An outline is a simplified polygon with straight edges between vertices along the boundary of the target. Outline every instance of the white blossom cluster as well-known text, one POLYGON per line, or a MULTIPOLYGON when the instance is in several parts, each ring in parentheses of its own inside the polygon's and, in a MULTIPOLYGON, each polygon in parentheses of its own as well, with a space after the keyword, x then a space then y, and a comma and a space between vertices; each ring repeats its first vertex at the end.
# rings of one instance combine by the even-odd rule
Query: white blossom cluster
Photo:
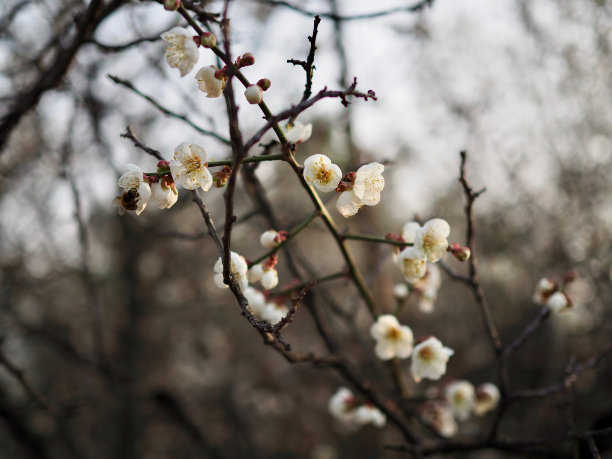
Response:
POLYGON ((451 437, 457 434, 458 430, 457 421, 466 421, 472 415, 481 416, 495 409, 499 403, 500 393, 496 385, 491 383, 485 383, 475 388, 469 381, 462 380, 449 383, 444 389, 441 398, 436 392, 435 388, 431 393, 432 399, 421 406, 420 411, 421 418, 444 437, 451 437))
POLYGON ((304 162, 303 176, 306 182, 320 191, 325 192, 336 191, 341 192, 336 204, 339 212, 346 218, 357 214, 363 205, 374 206, 380 202, 380 194, 384 187, 385 183, 383 175, 384 165, 376 162, 361 166, 356 172, 347 174, 344 179, 340 167, 332 163, 330 158, 322 154, 318 154, 308 157, 304 162))
POLYGON ((569 310, 574 305, 568 293, 553 280, 549 278, 542 278, 537 285, 533 296, 533 300, 535 303, 547 306, 552 311, 557 313, 569 310))
POLYGON ((379 316, 377 320, 370 328, 370 334, 376 342, 375 353, 382 360, 389 360, 396 357, 402 359, 412 356, 411 365, 411 374, 416 382, 420 382, 424 378, 437 380, 446 373, 447 362, 455 351, 445 346, 435 337, 429 337, 415 346, 413 332, 408 326, 400 324, 395 316, 387 314, 379 316))
POLYGON ((338 389, 336 393, 330 398, 328 405, 328 410, 333 417, 342 422, 346 423, 350 423, 358 425, 364 425, 371 424, 377 427, 383 427, 386 423, 386 416, 380 410, 370 403, 359 404, 355 396, 348 388, 343 387, 338 389))

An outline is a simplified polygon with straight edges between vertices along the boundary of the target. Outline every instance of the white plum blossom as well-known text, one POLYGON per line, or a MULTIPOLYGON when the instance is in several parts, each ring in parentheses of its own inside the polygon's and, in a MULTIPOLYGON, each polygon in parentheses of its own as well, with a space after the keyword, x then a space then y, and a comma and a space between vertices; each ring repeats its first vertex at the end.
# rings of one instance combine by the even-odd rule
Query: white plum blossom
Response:
POLYGON ((538 304, 545 305, 553 293, 557 290, 557 286, 555 282, 551 279, 547 278, 542 278, 538 283, 535 290, 533 297, 533 301, 538 304))
POLYGON ((247 300, 249 304, 249 309, 253 315, 259 318, 262 316, 265 306, 265 296, 261 292, 250 286, 243 290, 243 294, 247 300))
POLYGON ((311 136, 312 132, 312 124, 305 125, 302 123, 295 121, 292 125, 282 126, 281 129, 283 130, 288 141, 295 144, 299 144, 304 142, 308 140, 311 136))
POLYGON ((329 192, 336 189, 342 177, 342 173, 339 167, 331 162, 330 158, 325 155, 317 154, 307 158, 304 162, 303 176, 307 183, 312 186, 323 192, 329 192))
POLYGON ((466 420, 471 413, 474 405, 475 393, 474 387, 470 382, 461 380, 463 381, 456 381, 449 384, 446 388, 445 393, 445 397, 450 406, 454 416, 459 420, 466 420))
POLYGON ((118 180, 116 185, 124 189, 121 196, 116 197, 112 202, 113 206, 117 207, 119 215, 123 215, 128 211, 132 211, 138 215, 144 210, 151 196, 151 190, 150 186, 143 178, 143 171, 136 165, 127 163, 126 168, 129 170, 121 176, 118 180))
POLYGON ((433 428, 441 435, 447 438, 455 436, 458 431, 458 426, 453 415, 450 405, 444 401, 433 401, 424 403, 420 411, 422 419, 433 428))
POLYGON ((412 376, 417 383, 424 378, 433 380, 437 380, 446 373, 446 367, 449 359, 454 353, 453 349, 443 346, 440 340, 434 337, 430 337, 415 346, 412 356, 411 367, 410 371, 412 376))
POLYGON ((414 247, 421 257, 432 263, 439 261, 442 256, 446 251, 448 247, 448 243, 447 238, 450 233, 450 226, 445 220, 438 218, 427 221, 424 226, 417 231, 414 241, 414 247))
POLYGON ((388 314, 379 316, 377 320, 370 328, 370 334, 376 341, 375 353, 381 360, 388 360, 395 357, 402 358, 408 358, 412 352, 413 346, 413 334, 411 329, 407 326, 400 324, 395 316, 388 314))
POLYGON ((570 304, 567 297, 565 293, 561 291, 557 291, 550 296, 545 304, 554 312, 560 312, 565 310, 569 308, 570 304))
POLYGON ((276 269, 272 268, 265 268, 264 266, 263 274, 261 278, 261 285, 265 290, 269 290, 277 286, 279 281, 278 277, 278 273, 276 269))
POLYGON ((355 412, 354 417, 354 421, 358 424, 363 425, 372 424, 377 427, 383 427, 386 423, 386 416, 377 408, 373 405, 368 403, 363 405, 359 406, 355 412))
POLYGON ((199 188, 206 192, 213 185, 213 179, 211 174, 206 166, 207 162, 207 153, 203 148, 196 144, 187 142, 183 142, 176 147, 174 153, 174 160, 169 163, 170 170, 175 183, 190 191, 199 188))
POLYGON ((193 39, 192 35, 187 29, 179 27, 175 27, 170 30, 161 34, 161 38, 168 43, 165 55, 166 61, 171 68, 178 68, 182 77, 191 71, 196 64, 199 58, 198 46, 193 39))
POLYGON ((275 248, 278 244, 277 239, 278 232, 274 230, 268 230, 261 234, 260 239, 260 243, 263 247, 267 249, 271 249, 275 248))
POLYGON ((225 78, 220 79, 215 77, 219 69, 215 65, 211 65, 200 68, 195 77, 199 89, 206 94, 208 98, 216 98, 221 96, 226 84, 225 78))
POLYGON ((263 91, 261 87, 255 84, 248 86, 244 93, 245 97, 250 104, 260 104, 263 99, 263 91))
POLYGON ((426 259, 422 258, 417 250, 413 247, 406 247, 397 257, 395 262, 404 276, 407 282, 414 283, 424 276, 427 271, 427 266, 426 259))
POLYGON ((480 416, 496 408, 500 398, 500 392, 496 385, 491 383, 484 383, 476 388, 473 411, 475 415, 480 416))
POLYGON ((384 165, 374 162, 360 167, 355 174, 355 179, 351 189, 341 193, 336 204, 338 211, 346 218, 355 215, 363 205, 374 206, 380 202, 380 193, 384 188, 385 182, 382 174, 384 170, 384 165))
POLYGON ((267 302, 262 313, 262 319, 268 321, 270 324, 275 325, 283 319, 289 312, 286 306, 272 302, 267 302))
POLYGON ((436 301, 438 291, 441 285, 441 277, 440 270, 436 264, 429 264, 427 267, 425 276, 418 280, 413 286, 414 291, 417 293, 418 299, 418 305, 420 310, 425 313, 429 313, 433 311, 434 302, 436 301))
POLYGON ((170 185, 162 178, 151 186, 151 196, 150 201, 154 203, 161 209, 169 209, 177 202, 178 198, 178 192, 176 188, 172 182, 170 185))
POLYGON ((328 403, 328 411, 333 417, 343 422, 351 422, 355 420, 356 408, 356 399, 352 392, 348 388, 342 387, 337 390, 337 391, 330 399, 328 403))
POLYGON ((260 281, 263 275, 263 265, 260 263, 253 265, 248 269, 248 275, 247 273, 248 281, 251 283, 255 283, 260 281))
MULTIPOLYGON (((230 269, 234 279, 244 292, 248 286, 248 281, 247 276, 248 266, 244 257, 232 251, 230 255, 230 260, 231 264, 230 269)), ((214 281, 217 287, 222 288, 229 288, 223 281, 223 269, 222 258, 220 257, 214 265, 214 273, 215 271, 214 281)))

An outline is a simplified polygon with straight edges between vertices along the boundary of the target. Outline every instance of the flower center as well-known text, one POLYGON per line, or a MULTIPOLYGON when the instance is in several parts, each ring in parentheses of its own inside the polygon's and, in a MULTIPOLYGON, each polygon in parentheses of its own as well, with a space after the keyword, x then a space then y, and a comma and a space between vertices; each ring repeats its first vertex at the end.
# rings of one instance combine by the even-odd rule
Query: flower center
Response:
POLYGON ((420 349, 418 354, 420 359, 424 360, 429 362, 429 361, 433 360, 434 354, 432 350, 429 346, 427 346, 421 349, 420 349))
POLYGON ((193 173, 200 170, 202 166, 201 160, 198 156, 194 156, 184 161, 184 165, 188 173, 193 173))
POLYGON ((330 182, 332 178, 332 174, 326 169, 322 168, 320 168, 316 176, 316 179, 323 184, 326 184, 330 182))
POLYGON ((386 338, 390 340, 395 341, 399 339, 401 335, 401 331, 397 328, 393 327, 387 331, 386 338))

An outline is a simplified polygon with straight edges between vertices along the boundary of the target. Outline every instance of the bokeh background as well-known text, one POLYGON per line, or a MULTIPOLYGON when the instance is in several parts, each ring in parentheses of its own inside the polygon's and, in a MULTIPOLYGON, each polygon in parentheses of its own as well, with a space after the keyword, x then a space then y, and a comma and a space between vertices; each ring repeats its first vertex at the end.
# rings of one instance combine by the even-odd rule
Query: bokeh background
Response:
MULTIPOLYGON (((155 108, 150 102, 108 78, 113 74, 199 127, 228 136, 224 100, 207 98, 197 90, 193 72, 183 79, 165 64, 159 34, 183 22, 154 2, 125 1, 97 27, 92 39, 81 47, 61 84, 47 91, 12 132, 0 155, 0 349, 51 407, 46 410, 24 390, 15 373, 0 364, 0 456, 8 458, 332 458, 397 457, 381 447, 402 442, 394 428, 355 430, 335 422, 327 412, 327 400, 343 382, 332 370, 290 364, 266 345, 240 314, 231 294, 213 286, 212 267, 218 255, 187 192, 169 212, 148 208, 142 215, 119 217, 111 204, 124 163, 135 163, 152 172, 157 162, 120 137, 128 124, 142 141, 170 159, 174 147, 185 140, 203 145, 213 160, 229 158, 228 146, 155 108)), ((573 286, 575 309, 550 318, 510 362, 510 384, 513 389, 539 388, 563 380, 568 362, 587 360, 610 342, 612 195, 612 7, 607 0, 502 0, 436 0, 421 10, 364 18, 357 16, 407 5, 404 1, 289 1, 303 12, 276 1, 233 1, 230 8, 234 54, 253 51, 257 64, 244 70, 253 81, 267 76, 273 83, 265 98, 276 112, 300 101, 305 74, 285 60, 306 58, 313 13, 333 13, 350 18, 340 21, 324 15, 319 31, 313 89, 346 87, 356 76, 359 89, 376 91, 378 102, 355 101, 347 110, 336 100, 322 101, 299 118, 313 125, 313 137, 298 147, 297 159, 324 152, 346 171, 368 161, 385 162, 386 185, 381 203, 346 221, 336 212, 333 197, 325 197, 337 223, 351 232, 381 236, 414 219, 445 218, 451 225, 451 242, 465 242, 464 202, 458 179, 460 150, 468 150, 468 179, 477 188, 488 188, 476 204, 476 247, 482 282, 503 341, 510 342, 539 311, 531 299, 536 281, 545 276, 559 279, 572 268, 581 274, 573 286)), ((0 5, 0 116, 10 111, 16 95, 29 90, 72 39, 75 19, 88 2, 68 0, 5 0, 0 5)), ((410 298, 399 316, 419 336, 435 335, 456 351, 444 380, 497 381, 494 357, 470 292, 444 275, 433 314, 424 314, 410 298)), ((381 390, 392 391, 387 368, 375 359, 368 331, 371 321, 354 288, 342 280, 316 286, 314 299, 349 360, 381 390)), ((611 365, 604 360, 599 369, 579 374, 569 402, 578 429, 612 426, 611 365)), ((285 164, 263 163, 256 170, 281 229, 290 229, 313 212, 309 200, 285 164)), ((557 396, 512 406, 499 429, 512 438, 566 433, 567 398, 557 396)), ((392 262, 392 248, 353 241, 350 245, 380 306, 389 313, 397 306, 392 289, 403 278, 392 262)), ((323 226, 316 222, 289 244, 306 279, 312 269, 319 277, 344 269, 339 252, 323 226)), ((237 192, 234 250, 253 260, 263 253, 257 238, 270 224, 240 182, 237 192)), ((296 350, 325 353, 309 314, 301 310, 285 335, 296 350)), ((244 135, 252 134, 263 124, 258 110, 241 101, 239 114, 244 135)), ((202 196, 219 228, 224 218, 222 190, 213 189, 202 196)), ((579 456, 574 445, 564 444, 529 454, 551 457, 579 456)), ((491 423, 491 416, 462 423, 461 435, 479 435, 491 423)), ((293 281, 283 254, 278 267, 282 285, 293 281)), ((202 49, 198 66, 215 64, 212 54, 202 49)), ((484 451, 477 457, 514 457, 517 453, 484 451)), ((416 395, 439 383, 424 382, 411 388, 416 395)), ((201 2, 206 11, 220 12, 221 2, 201 2)), ((466 267, 447 260, 460 273, 466 267)))

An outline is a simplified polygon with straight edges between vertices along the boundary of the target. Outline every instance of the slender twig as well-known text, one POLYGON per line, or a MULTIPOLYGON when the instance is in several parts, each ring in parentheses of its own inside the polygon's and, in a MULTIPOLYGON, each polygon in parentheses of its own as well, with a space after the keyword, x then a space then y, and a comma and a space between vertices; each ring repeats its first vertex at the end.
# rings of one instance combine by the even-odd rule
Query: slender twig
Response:
POLYGON ((143 144, 135 135, 132 130, 130 126, 126 126, 126 132, 120 135, 121 137, 129 139, 133 142, 135 146, 143 151, 159 160, 164 160, 164 159, 160 152, 143 144))
POLYGON ((55 411, 36 389, 31 384, 26 377, 24 371, 11 361, 0 348, 0 365, 6 369, 10 375, 16 379, 22 387, 39 405, 45 409, 53 412, 55 411))
POLYGON ((152 104, 156 108, 165 115, 182 121, 201 134, 212 137, 229 146, 230 141, 222 136, 212 131, 207 130, 197 125, 185 115, 179 114, 169 109, 162 105, 150 96, 143 93, 134 86, 131 82, 109 74, 108 77, 115 83, 125 87, 152 104))
MULTIPOLYGON (((310 49, 306 61, 291 59, 286 61, 294 65, 299 65, 305 70, 306 78, 305 87, 301 102, 308 100, 312 93, 312 81, 314 69, 314 61, 316 49, 316 42, 318 30, 318 27, 321 21, 320 16, 315 16, 312 35, 308 37, 310 44, 310 49)), ((294 122, 294 118, 289 120, 294 122)))
POLYGON ((310 281, 306 282, 278 291, 271 291, 270 294, 272 296, 284 296, 303 288, 312 282, 316 280, 316 285, 326 282, 330 281, 344 278, 348 277, 348 273, 346 271, 343 271, 325 276, 319 277, 310 281))
POLYGON ((528 324, 517 338, 508 345, 504 349, 502 358, 506 359, 522 345, 530 336, 534 334, 541 325, 550 315, 551 311, 549 307, 543 306, 540 310, 538 314, 533 321, 528 324))
POLYGON ((343 234, 342 237, 344 239, 358 240, 375 243, 379 243, 392 245, 402 247, 413 246, 413 243, 409 243, 402 241, 393 240, 380 237, 364 235, 348 234, 343 234))

